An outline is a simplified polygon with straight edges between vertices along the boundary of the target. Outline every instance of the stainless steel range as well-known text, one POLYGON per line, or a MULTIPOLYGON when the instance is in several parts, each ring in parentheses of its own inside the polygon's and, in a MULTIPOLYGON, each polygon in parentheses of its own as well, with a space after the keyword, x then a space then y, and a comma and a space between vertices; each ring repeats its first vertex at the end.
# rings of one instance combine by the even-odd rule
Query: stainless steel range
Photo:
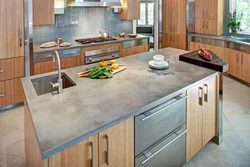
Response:
MULTIPOLYGON (((118 46, 113 46, 115 47, 106 48, 95 50, 86 51, 84 52, 85 64, 90 64, 98 62, 105 60, 107 60, 116 59, 120 57, 120 47, 118 46)), ((113 41, 117 40, 117 39, 110 37, 107 39, 105 39, 101 37, 96 37, 98 38, 93 38, 79 39, 75 40, 83 44, 88 44, 103 43, 111 41, 113 41)))

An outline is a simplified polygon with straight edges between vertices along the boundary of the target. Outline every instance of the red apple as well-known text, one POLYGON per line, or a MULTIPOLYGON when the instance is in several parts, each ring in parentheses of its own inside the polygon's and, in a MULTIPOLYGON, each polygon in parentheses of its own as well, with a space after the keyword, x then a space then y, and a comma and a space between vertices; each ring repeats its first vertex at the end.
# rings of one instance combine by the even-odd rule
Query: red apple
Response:
POLYGON ((203 53, 207 52, 206 51, 206 49, 204 48, 200 48, 200 52, 203 53))

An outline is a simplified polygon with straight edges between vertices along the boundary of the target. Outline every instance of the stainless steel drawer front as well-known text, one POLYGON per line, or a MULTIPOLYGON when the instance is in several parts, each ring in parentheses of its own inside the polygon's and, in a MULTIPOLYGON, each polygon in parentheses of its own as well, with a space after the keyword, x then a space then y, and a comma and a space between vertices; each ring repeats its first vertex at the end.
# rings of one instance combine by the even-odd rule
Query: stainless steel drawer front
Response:
POLYGON ((173 167, 180 167, 185 163, 186 157, 186 133, 187 131, 185 126, 183 126, 172 133, 150 148, 147 150, 137 158, 135 160, 135 167, 168 167, 166 166, 173 167))
POLYGON ((51 61, 54 54, 53 52, 49 52, 47 53, 39 54, 35 54, 34 57, 34 61, 32 62, 37 63, 42 62, 51 61))
POLYGON ((228 48, 238 51, 243 52, 249 54, 250 54, 250 46, 245 45, 233 42, 227 42, 227 48, 228 48))
POLYGON ((136 43, 136 40, 132 40, 130 41, 126 41, 122 43, 122 47, 125 48, 134 47, 136 43))
POLYGON ((203 44, 216 46, 221 47, 225 47, 226 45, 226 41, 217 39, 213 39, 201 37, 192 36, 191 39, 192 42, 195 42, 203 44))
POLYGON ((80 56, 80 48, 75 48, 77 49, 72 49, 64 50, 63 49, 61 58, 67 58, 76 56, 80 56))
POLYGON ((135 122, 135 156, 137 156, 141 153, 160 140, 166 136, 178 127, 179 127, 186 123, 186 96, 179 96, 162 105, 155 108, 151 110, 137 116, 136 115, 135 122))

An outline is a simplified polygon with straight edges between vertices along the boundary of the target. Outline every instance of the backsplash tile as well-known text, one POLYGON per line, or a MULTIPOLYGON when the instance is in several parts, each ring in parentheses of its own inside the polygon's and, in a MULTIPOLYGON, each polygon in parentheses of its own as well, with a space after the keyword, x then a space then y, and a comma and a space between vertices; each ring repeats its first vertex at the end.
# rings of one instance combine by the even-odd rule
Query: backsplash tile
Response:
POLYGON ((78 7, 66 7, 63 15, 55 15, 55 25, 34 26, 33 31, 33 40, 34 44, 39 44, 50 41, 55 41, 59 38, 63 38, 63 41, 72 41, 78 38, 96 37, 100 36, 99 31, 106 27, 107 27, 110 35, 117 35, 119 32, 132 33, 133 28, 132 27, 132 21, 125 21, 120 19, 120 14, 113 13, 111 8, 90 7, 86 8, 78 7))

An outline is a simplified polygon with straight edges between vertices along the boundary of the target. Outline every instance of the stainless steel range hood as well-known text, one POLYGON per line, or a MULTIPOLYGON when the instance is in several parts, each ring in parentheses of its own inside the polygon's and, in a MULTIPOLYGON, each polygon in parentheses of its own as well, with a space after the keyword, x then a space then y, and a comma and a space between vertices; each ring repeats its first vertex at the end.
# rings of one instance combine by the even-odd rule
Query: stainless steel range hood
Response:
POLYGON ((113 6, 121 6, 121 4, 120 0, 68 0, 67 2, 67 6, 85 7, 96 7, 100 6, 98 7, 113 6))

